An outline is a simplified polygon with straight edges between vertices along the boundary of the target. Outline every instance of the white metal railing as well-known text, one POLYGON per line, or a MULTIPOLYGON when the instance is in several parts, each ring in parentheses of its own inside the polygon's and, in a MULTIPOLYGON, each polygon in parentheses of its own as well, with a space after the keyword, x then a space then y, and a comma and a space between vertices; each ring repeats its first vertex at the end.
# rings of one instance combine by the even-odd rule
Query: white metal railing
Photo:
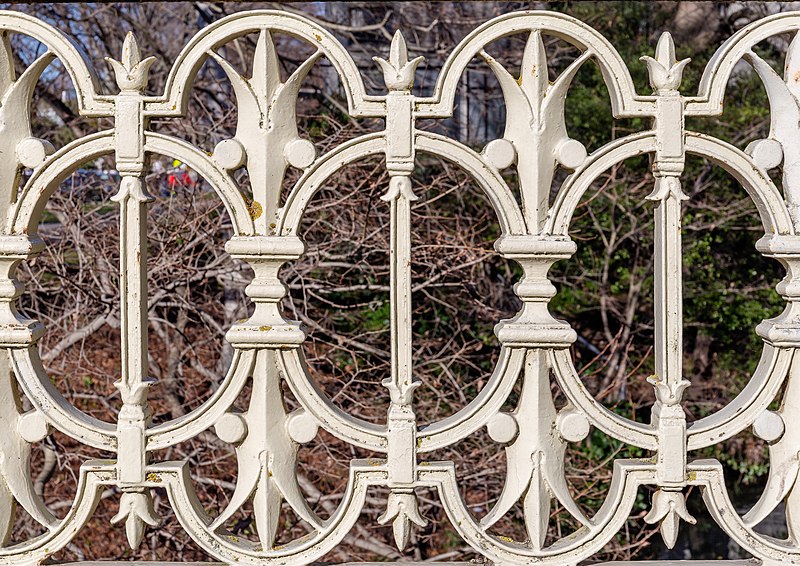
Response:
POLYGON ((397 546, 404 547, 414 526, 427 524, 418 511, 415 487, 434 487, 453 526, 464 540, 487 559, 502 564, 575 564, 599 551, 628 519, 639 486, 657 488, 646 522, 658 524, 666 544, 674 545, 681 520, 692 522, 683 498, 686 486, 699 486, 712 517, 742 547, 765 562, 800 563, 800 493, 795 486, 800 466, 800 433, 786 425, 800 417, 800 363, 793 357, 800 344, 800 207, 800 39, 791 43, 784 80, 750 49, 771 36, 800 30, 800 13, 782 13, 751 24, 727 40, 705 69, 697 96, 682 96, 678 90, 686 60, 677 63, 670 34, 661 35, 654 58, 645 57, 654 94, 637 95, 625 63, 609 42, 585 23, 556 12, 507 13, 479 27, 459 44, 444 65, 431 97, 412 94, 414 72, 422 57, 410 59, 401 33, 394 35, 387 59, 377 58, 389 93, 369 96, 351 56, 330 33, 309 19, 285 12, 257 11, 237 13, 199 31, 174 62, 163 96, 144 95, 151 58, 143 58, 129 33, 119 61, 112 61, 120 93, 100 94, 92 69, 72 42, 53 27, 22 13, 0 11, 0 87, 0 219, 0 345, 7 354, 0 356, 0 483, 10 496, 0 498, 0 532, 7 533, 15 502, 44 527, 43 535, 0 550, 2 564, 37 564, 69 543, 91 516, 105 486, 115 486, 123 493, 116 521, 124 522, 131 547, 139 545, 147 525, 156 526, 150 488, 165 487, 181 526, 210 557, 228 563, 309 564, 333 549, 356 523, 370 485, 390 488, 381 522, 392 525, 397 546), (477 397, 454 415, 423 426, 415 419, 413 361, 411 356, 410 203, 416 198, 410 178, 417 149, 454 162, 472 175, 490 200, 503 231, 496 252, 521 264, 525 277, 512 289, 524 303, 519 313, 495 327, 502 349, 493 375, 477 397), (282 265, 302 257, 305 243, 296 234, 306 206, 321 184, 346 165, 369 155, 385 155, 390 182, 383 199, 391 212, 391 373, 383 382, 392 397, 385 425, 375 426, 347 414, 324 395, 305 370, 300 323, 284 319, 278 307, 286 292, 277 275, 282 265), (178 158, 205 178, 225 204, 235 232, 225 250, 251 265, 256 277, 246 290, 256 311, 226 333, 236 355, 219 389, 197 409, 173 421, 152 426, 148 409, 146 243, 148 196, 142 176, 148 152, 178 158), (598 176, 623 159, 653 153, 655 231, 656 374, 651 380, 657 396, 650 425, 633 422, 604 408, 582 385, 568 351, 576 335, 567 323, 553 318, 546 307, 555 290, 546 274, 553 263, 576 252, 567 230, 581 196, 598 176), (14 277, 15 266, 43 250, 37 229, 44 206, 63 178, 85 162, 113 152, 119 170, 121 350, 122 375, 117 384, 123 403, 117 422, 100 422, 72 406, 51 383, 37 353, 43 324, 20 316, 14 303, 23 290, 14 277), (725 409, 689 423, 680 402, 689 383, 682 374, 681 201, 680 177, 687 153, 705 157, 733 175, 754 200, 765 229, 757 250, 783 263, 789 275, 776 287, 788 304, 784 313, 757 326, 765 348, 748 386, 725 409), (294 109, 299 87, 311 67, 324 56, 342 78, 350 116, 386 118, 384 131, 355 138, 318 157, 313 143, 299 136, 294 109), (447 136, 415 130, 416 119, 450 117, 458 81, 475 56, 482 58, 500 81, 507 109, 506 133, 478 153, 447 136), (218 144, 211 156, 183 140, 148 130, 148 119, 183 116, 197 69, 210 57, 220 64, 234 88, 240 118, 235 136, 218 144), (767 89, 773 116, 769 137, 740 150, 716 138, 684 130, 684 116, 718 116, 733 67, 743 59, 755 69, 767 89), (591 153, 565 132, 564 99, 578 68, 590 61, 601 69, 616 117, 652 117, 652 129, 615 140, 591 153), (349 484, 334 515, 322 521, 308 505, 294 475, 299 444, 310 442, 321 428, 351 444, 385 455, 381 460, 351 461, 349 484), (509 475, 495 507, 479 521, 462 502, 452 462, 427 461, 424 454, 457 442, 484 427, 506 451, 509 475), (46 66, 57 57, 72 79, 82 115, 114 118, 114 130, 96 132, 55 150, 48 142, 31 136, 30 95, 46 66), (566 487, 563 456, 568 443, 582 442, 592 428, 655 454, 651 459, 617 459, 606 502, 593 517, 586 517, 566 487), (83 463, 73 506, 64 519, 57 519, 34 492, 29 466, 31 446, 55 430, 118 458, 83 463), (228 508, 206 511, 196 499, 186 461, 152 461, 151 453, 190 439, 209 429, 236 447, 240 473, 228 508), (770 475, 761 499, 741 517, 732 504, 717 460, 690 460, 689 453, 718 443, 748 428, 770 444, 770 475), (286 34, 316 47, 316 52, 281 83, 272 34, 286 34), (488 43, 511 34, 528 34, 519 80, 483 50, 488 43), (250 33, 257 35, 254 77, 245 78, 218 53, 223 44, 250 33), (550 84, 542 35, 553 35, 574 45, 583 53, 550 84), (15 78, 8 34, 30 35, 49 50, 15 78), (549 506, 554 498, 583 526, 569 536, 545 546, 549 506), (528 540, 516 541, 495 534, 491 527, 523 498, 528 540), (307 524, 309 535, 284 545, 275 545, 282 500, 307 524), (226 520, 251 499, 259 538, 248 542, 225 531, 226 520), (771 539, 753 529, 784 500, 789 539, 771 539), (252 184, 253 202, 246 202, 231 174, 246 166, 252 184), (284 202, 279 197, 287 166, 304 170, 284 202), (228 411, 250 378, 253 390, 246 413, 228 411), (522 207, 500 173, 511 167, 518 173, 522 207), (280 390, 284 379, 302 408, 287 414, 280 390), (520 379, 523 394, 512 413, 500 411, 508 395, 520 379), (549 385, 552 374, 570 402, 556 411, 549 385), (570 170, 551 205, 548 197, 555 170, 570 170), (767 173, 782 164, 783 195, 767 173), (16 187, 23 167, 34 171, 21 188, 16 187), (21 413, 19 395, 25 395, 34 408, 21 413), (783 388, 781 409, 767 409, 783 388))

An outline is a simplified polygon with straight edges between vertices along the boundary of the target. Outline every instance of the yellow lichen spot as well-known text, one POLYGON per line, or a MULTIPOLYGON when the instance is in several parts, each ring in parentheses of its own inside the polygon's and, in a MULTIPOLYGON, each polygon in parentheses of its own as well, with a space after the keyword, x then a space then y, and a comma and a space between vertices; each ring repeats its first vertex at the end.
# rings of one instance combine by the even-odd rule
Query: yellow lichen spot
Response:
POLYGON ((146 479, 147 481, 155 483, 160 483, 162 480, 160 476, 157 474, 152 472, 147 474, 146 479))
POLYGON ((237 543, 239 542, 239 538, 233 535, 227 535, 226 539, 227 538, 231 541, 235 543, 237 543))
POLYGON ((697 472, 693 471, 689 471, 688 473, 687 471, 687 481, 689 482, 693 482, 697 481, 697 472))
POLYGON ((513 543, 515 541, 511 538, 506 536, 499 535, 501 536, 497 536, 498 540, 509 543, 513 543))
POLYGON ((316 33, 315 32, 314 36, 317 41, 320 42, 322 41, 322 36, 320 34, 316 33))
POLYGON ((261 331, 270 331, 272 328, 272 326, 267 325, 263 325, 259 327, 260 332, 261 331))
POLYGON ((516 81, 519 86, 521 86, 523 81, 523 76, 521 75, 516 81))
POLYGON ((263 211, 261 204, 256 201, 252 201, 249 205, 248 209, 252 220, 258 219, 261 215, 263 211))

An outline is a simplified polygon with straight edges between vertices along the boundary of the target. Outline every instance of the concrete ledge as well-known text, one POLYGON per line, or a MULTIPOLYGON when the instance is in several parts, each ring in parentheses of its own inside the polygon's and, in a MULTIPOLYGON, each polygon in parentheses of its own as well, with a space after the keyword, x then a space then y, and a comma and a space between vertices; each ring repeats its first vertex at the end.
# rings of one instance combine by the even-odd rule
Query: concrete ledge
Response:
POLYGON ((739 560, 653 560, 631 561, 620 561, 597 563, 591 566, 602 566, 606 565, 623 566, 761 566, 761 560, 755 559, 743 559, 739 560))
MULTIPOLYGON (((761 566, 761 561, 757 559, 743 559, 741 560, 657 560, 623 561, 596 563, 591 566, 710 566, 761 566)), ((162 562, 140 561, 92 561, 88 562, 55 562, 50 564, 56 565, 107 566, 118 566, 135 564, 146 566, 224 566, 219 562, 162 562)), ((315 566, 385 566, 389 564, 401 564, 405 566, 420 566, 434 564, 441 564, 449 566, 475 566, 475 562, 453 562, 444 560, 440 562, 435 561, 417 562, 406 561, 331 563, 327 562, 315 563, 315 566)))

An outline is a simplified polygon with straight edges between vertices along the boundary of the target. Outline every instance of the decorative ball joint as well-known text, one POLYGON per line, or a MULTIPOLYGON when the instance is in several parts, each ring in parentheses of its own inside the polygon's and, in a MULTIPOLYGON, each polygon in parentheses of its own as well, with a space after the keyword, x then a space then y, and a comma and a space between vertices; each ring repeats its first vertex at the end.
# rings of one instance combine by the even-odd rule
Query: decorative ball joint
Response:
POLYGON ((215 433, 222 441, 231 444, 236 444, 240 443, 246 438, 248 431, 247 425, 244 416, 238 413, 225 413, 217 422, 214 426, 215 433))
POLYGON ((284 151, 284 155, 287 161, 290 165, 299 169, 304 169, 310 166, 316 160, 316 149, 314 145, 311 141, 299 138, 297 138, 285 144, 284 151))
POLYGON ((26 137, 19 142, 16 147, 16 153, 19 163, 24 167, 34 169, 43 163, 49 155, 53 154, 55 150, 52 144, 48 141, 32 137, 26 137))
POLYGON ((780 414, 773 411, 765 410, 758 416, 753 424, 753 432, 755 436, 771 444, 779 440, 783 437, 785 430, 785 424, 780 414))
POLYGON ((745 148, 745 152, 752 157, 756 164, 766 170, 770 170, 779 166, 783 160, 783 149, 780 143, 774 139, 767 138, 758 140, 752 142, 745 148))
POLYGON ((565 138, 556 145, 555 152, 556 160, 564 167, 568 169, 574 170, 583 165, 587 158, 587 151, 585 146, 580 141, 569 138, 565 138))
POLYGON ((500 444, 507 444, 512 442, 518 434, 519 430, 519 426, 515 417, 509 413, 499 412, 490 418, 487 424, 487 431, 491 439, 500 444))
MULTIPOLYGON (((243 166, 247 160, 247 153, 243 144, 237 138, 232 138, 221 141, 215 146, 212 156, 215 162, 221 167, 229 171, 235 170, 243 166)), ((290 165, 299 169, 306 169, 316 160, 316 149, 313 143, 305 139, 297 138, 285 144, 283 151, 286 162, 290 165)))
POLYGON ((244 165, 246 158, 246 154, 244 146, 236 138, 232 138, 221 141, 215 147, 212 156, 215 162, 221 167, 230 171, 235 170, 244 165))
POLYGON ((591 426, 586 416, 571 406, 563 408, 558 414, 556 420, 556 426, 560 435, 565 441, 574 443, 584 440, 590 432, 591 426))
POLYGON ((288 419, 286 425, 289 436, 296 442, 300 444, 306 444, 315 438, 318 433, 318 424, 314 417, 303 409, 299 409, 291 414, 288 419))
POLYGON ((21 437, 27 442, 32 444, 44 440, 50 434, 51 429, 43 413, 37 410, 32 410, 22 415, 18 422, 18 431, 21 437))
POLYGON ((490 141, 483 150, 482 155, 487 162, 498 170, 501 170, 509 167, 515 163, 517 158, 517 154, 514 146, 512 142, 503 138, 490 141))

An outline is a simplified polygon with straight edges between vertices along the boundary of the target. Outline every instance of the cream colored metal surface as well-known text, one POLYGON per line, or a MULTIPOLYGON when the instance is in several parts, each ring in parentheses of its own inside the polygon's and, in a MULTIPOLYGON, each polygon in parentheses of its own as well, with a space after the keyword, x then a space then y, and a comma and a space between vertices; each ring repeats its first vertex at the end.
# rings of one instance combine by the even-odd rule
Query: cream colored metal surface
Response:
POLYGON ((588 25, 560 13, 511 12, 484 24, 461 42, 445 63, 431 97, 416 97, 412 82, 421 57, 410 57, 400 31, 376 62, 383 73, 387 95, 367 95, 357 66, 335 38, 315 22, 287 12, 255 11, 232 15, 198 32, 174 62, 162 96, 145 95, 151 59, 129 34, 119 60, 110 59, 120 93, 100 93, 92 70, 69 40, 51 26, 17 12, 0 12, 0 217, 0 434, 0 531, 7 540, 17 504, 44 527, 44 535, 13 546, 0 545, 0 564, 36 564, 67 545, 90 518, 104 488, 115 486, 122 495, 114 522, 123 523, 132 548, 161 520, 154 514, 151 489, 164 488, 183 528, 211 559, 226 563, 299 565, 313 563, 337 545, 357 521, 371 485, 390 489, 381 523, 391 525, 398 548, 406 547, 411 532, 431 520, 419 513, 415 488, 434 487, 458 535, 488 560, 502 564, 575 564, 590 557, 615 536, 628 518, 640 485, 657 489, 645 521, 658 525, 668 546, 674 545, 682 521, 693 522, 684 501, 687 486, 699 486, 713 517, 738 544, 766 563, 800 563, 800 432, 786 425, 800 416, 800 239, 800 38, 791 42, 783 78, 751 50, 761 40, 800 29, 800 13, 783 13, 749 25, 727 41, 708 65, 697 96, 682 96, 679 85, 688 60, 676 61, 672 38, 665 32, 646 63, 653 94, 637 95, 626 64, 610 44, 588 25), (305 253, 297 229, 310 198, 335 172, 361 157, 384 154, 390 180, 382 198, 391 216, 391 372, 383 382, 392 400, 383 426, 349 416, 322 393, 306 370, 301 347, 306 337, 298 322, 284 319, 278 306, 287 291, 277 276, 281 267, 305 253), (524 305, 516 316, 495 326, 501 349, 497 368, 479 395, 456 414, 422 427, 416 420, 411 297, 411 205, 417 198, 411 180, 416 150, 432 153, 462 166, 485 192, 503 228, 496 252, 520 264, 525 274, 513 289, 524 305), (256 307, 251 317, 227 331, 236 355, 220 387, 202 406, 174 421, 153 426, 148 401, 146 230, 149 201, 143 174, 148 152, 179 158, 207 180, 225 204, 235 230, 226 251, 250 264, 256 274, 246 293, 256 307), (650 424, 635 423, 605 409, 584 387, 568 354, 576 333, 547 310, 556 290, 547 275, 555 260, 567 260, 578 249, 569 236, 570 220, 582 195, 597 177, 623 159, 644 153, 653 153, 655 237, 656 400, 650 424), (101 422, 76 409, 53 386, 37 353, 42 323, 22 318, 14 304, 23 290, 14 268, 44 249, 36 230, 46 202, 63 178, 82 163, 113 152, 121 178, 118 195, 120 231, 121 375, 117 383, 123 404, 116 423, 101 422), (788 304, 784 313, 757 326, 765 347, 748 386, 723 410, 689 424, 680 401, 690 384, 682 373, 681 203, 686 199, 679 182, 687 153, 705 157, 734 175, 755 202, 765 229, 757 249, 785 266, 788 275, 776 288, 788 304), (339 73, 352 117, 385 117, 386 130, 353 139, 322 154, 297 131, 295 105, 301 82, 322 57, 339 73), (448 118, 462 72, 475 57, 487 64, 501 85, 507 111, 505 134, 478 152, 449 137, 415 130, 417 118, 448 118), (184 115, 196 72, 209 57, 222 67, 235 92, 239 118, 236 133, 208 154, 184 141, 148 130, 149 119, 184 115), (684 131, 684 116, 719 115, 728 79, 740 59, 752 67, 764 83, 773 113, 769 138, 752 142, 744 151, 704 134, 684 131), (616 117, 651 117, 653 128, 610 142, 591 153, 565 131, 564 100, 580 66, 594 64, 602 71, 616 117), (31 92, 46 67, 57 58, 72 77, 81 114, 114 118, 114 130, 94 133, 58 149, 30 133, 31 92), (307 502, 294 474, 299 446, 314 439, 320 429, 385 457, 351 462, 348 487, 332 517, 321 520, 307 502), (458 442, 483 427, 505 452, 509 466, 504 489, 494 508, 478 520, 464 505, 453 463, 424 460, 426 453, 458 442), (55 517, 34 490, 29 467, 31 446, 55 431, 118 456, 113 460, 84 462, 72 509, 62 520, 55 517), (583 514, 564 480, 564 454, 569 443, 581 443, 594 427, 622 442, 652 451, 652 459, 617 460, 605 503, 592 518, 583 514), (235 447, 239 470, 232 499, 225 509, 204 509, 195 496, 187 461, 157 461, 151 455, 208 430, 235 447), (770 476, 761 499, 742 516, 731 503, 717 460, 692 460, 691 453, 749 429, 770 444, 770 476), (273 36, 286 33, 317 48, 283 83, 273 36), (551 34, 576 46, 583 53, 550 84, 542 36, 551 34), (252 76, 246 78, 220 55, 220 46, 246 33, 257 39, 252 76), (527 34, 519 79, 490 55, 492 41, 511 34, 527 34), (49 50, 16 78, 8 34, 33 36, 49 50), (582 525, 575 533, 546 546, 550 506, 555 499, 582 525), (248 541, 226 533, 225 522, 250 501, 255 512, 257 539, 248 541), (276 546, 283 501, 307 524, 309 536, 276 546), (494 525, 521 500, 529 538, 516 542, 495 531, 494 525), (775 541, 753 529, 783 501, 786 509, 789 538, 775 541), (255 201, 246 203, 230 173, 244 166, 248 171, 255 201), (279 194, 288 166, 304 171, 283 202, 279 194), (229 410, 249 378, 253 389, 246 412, 229 410), (568 405, 557 411, 550 393, 551 374, 568 397, 568 405), (281 394, 284 379, 303 408, 287 414, 281 394), (516 382, 521 381, 520 402, 508 413, 500 410, 516 382), (502 176, 510 170, 518 175, 522 207, 502 176), (569 172, 554 199, 548 198, 556 169, 569 172), (772 182, 767 170, 782 166, 784 195, 772 182), (17 186, 22 168, 34 169, 24 186, 17 186), (24 395, 35 408, 22 414, 20 398, 24 395), (781 408, 767 409, 783 388, 781 408))

